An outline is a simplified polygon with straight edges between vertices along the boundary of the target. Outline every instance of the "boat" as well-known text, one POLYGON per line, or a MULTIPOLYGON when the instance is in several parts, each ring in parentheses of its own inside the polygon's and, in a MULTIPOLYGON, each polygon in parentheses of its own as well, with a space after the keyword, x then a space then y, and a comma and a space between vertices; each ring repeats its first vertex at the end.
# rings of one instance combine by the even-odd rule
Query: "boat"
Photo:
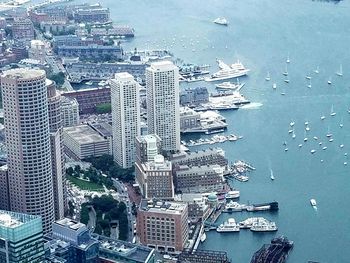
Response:
POLYGON ((322 149, 322 150, 326 150, 327 148, 325 145, 322 149))
POLYGON ((312 79, 309 79, 309 83, 307 87, 310 88, 312 87, 311 80, 312 79))
POLYGON ((270 81, 271 77, 270 79, 270 73, 268 72, 266 77, 265 78, 266 81, 270 81))
POLYGON ((230 218, 222 224, 217 227, 216 231, 220 233, 227 232, 239 232, 240 230, 239 224, 237 224, 234 218, 230 218))
POLYGON ((304 77, 307 78, 305 79, 311 80, 311 76, 308 75, 304 77))
POLYGON ((296 137, 295 132, 294 134, 294 130, 293 128, 292 138, 295 139, 296 137))
POLYGON ((318 140, 318 137, 316 136, 312 137, 316 140, 318 140))
POLYGON ((314 71, 314 73, 319 74, 319 66, 317 66, 317 67, 314 71))
POLYGON ((333 106, 332 104, 331 111, 330 115, 332 116, 335 116, 336 114, 336 112, 334 112, 333 106))
POLYGON ((328 125, 328 131, 326 135, 326 137, 329 137, 327 138, 334 136, 332 135, 334 134, 330 133, 330 129, 328 125))
POLYGON ((323 114, 320 118, 322 120, 324 120, 326 118, 323 114))
POLYGON ((273 83, 272 88, 275 89, 277 88, 277 84, 275 83, 273 83))
POLYGON ((313 149, 309 152, 311 152, 311 154, 313 154, 317 151, 313 149))
POLYGON ((88 85, 90 86, 94 83, 92 81, 88 81, 84 83, 86 84, 84 85, 88 85))
POLYGON ((284 81, 284 82, 289 83, 289 79, 287 77, 284 81))
POLYGON ((270 169, 270 178, 271 180, 275 180, 275 179, 272 169, 270 169))
POLYGON ((310 202, 313 207, 316 207, 317 203, 315 199, 310 199, 310 202))
POLYGON ((288 148, 283 149, 287 152, 288 150, 288 148))
POLYGON ((327 82, 328 85, 331 85, 332 84, 331 77, 327 82))
POLYGON ((108 84, 107 81, 102 80, 97 84, 100 86, 106 86, 108 84))
POLYGON ((204 80, 208 82, 214 81, 223 80, 240 77, 246 75, 251 70, 246 68, 245 68, 243 64, 241 62, 237 61, 237 62, 230 65, 230 66, 226 64, 220 60, 216 60, 218 64, 221 69, 217 72, 206 78, 204 80))
POLYGON ((291 123, 290 121, 290 125, 292 128, 295 124, 295 122, 293 120, 291 123))
POLYGON ((347 165, 347 162, 342 163, 345 165, 347 165))
POLYGON ((254 204, 246 206, 246 210, 249 212, 263 211, 270 210, 275 211, 279 210, 279 207, 278 202, 274 201, 274 202, 258 204, 254 204))
POLYGON ((310 131, 310 127, 308 126, 306 126, 305 129, 306 131, 310 131))
POLYGON ((288 130, 288 133, 293 133, 293 131, 295 130, 292 129, 288 130))
POLYGON ((305 121, 304 125, 306 126, 310 123, 308 121, 305 121))
POLYGON ((342 144, 338 147, 343 148, 345 146, 342 144))
POLYGON ((223 25, 227 26, 229 23, 226 18, 222 17, 220 17, 216 18, 213 22, 216 24, 223 25))
POLYGON ((290 63, 290 61, 289 52, 286 60, 286 63, 290 63))
POLYGON ((226 204, 225 208, 227 212, 240 212, 246 208, 246 206, 244 205, 242 205, 237 202, 236 202, 231 201, 226 204))
MULTIPOLYGON (((247 218, 247 219, 240 222, 239 223, 239 227, 243 229, 251 228, 252 224, 260 218, 256 217, 253 217, 251 218, 247 218)), ((260 217, 261 220, 266 220, 262 217, 260 217)))
POLYGON ((298 147, 300 148, 304 145, 301 144, 299 144, 298 147))
POLYGON ((240 196, 240 191, 236 190, 231 190, 233 191, 229 191, 225 194, 225 198, 228 199, 232 199, 239 198, 240 196))
POLYGON ((343 76, 342 64, 340 64, 340 68, 338 72, 336 74, 339 76, 343 76))
POLYGON ((256 232, 267 232, 276 231, 278 230, 277 226, 275 222, 271 222, 265 219, 259 219, 254 222, 253 223, 250 229, 251 231, 256 232))
POLYGON ((200 238, 200 241, 203 242, 206 240, 206 235, 204 231, 200 238))
POLYGON ((214 86, 218 89, 224 89, 235 90, 239 90, 246 84, 244 83, 236 83, 226 82, 222 82, 224 83, 217 84, 214 86))
POLYGON ((288 68, 286 63, 285 71, 282 73, 284 76, 288 76, 288 68))
POLYGON ((335 139, 331 138, 330 137, 329 142, 333 142, 333 140, 335 139))

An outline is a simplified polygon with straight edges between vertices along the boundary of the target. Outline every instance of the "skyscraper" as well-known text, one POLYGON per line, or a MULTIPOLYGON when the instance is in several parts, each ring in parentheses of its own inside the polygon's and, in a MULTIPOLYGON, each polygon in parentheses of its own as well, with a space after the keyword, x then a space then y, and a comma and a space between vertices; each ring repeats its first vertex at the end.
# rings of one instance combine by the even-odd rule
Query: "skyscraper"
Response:
POLYGON ((41 263, 44 259, 44 249, 43 236, 42 221, 39 216, 25 214, 0 210, 0 262, 20 262, 41 263))
POLYGON ((171 61, 162 61, 153 63, 146 70, 147 104, 147 110, 148 132, 150 134, 158 134, 162 141, 162 148, 166 151, 176 151, 180 149, 180 125, 179 102, 179 76, 178 69, 171 61))
POLYGON ((46 79, 47 92, 48 96, 48 103, 49 125, 50 136, 51 152, 52 171, 53 183, 54 203, 55 207, 55 219, 57 220, 63 218, 65 209, 66 194, 65 181, 64 157, 63 152, 63 143, 62 139, 63 137, 62 132, 63 127, 61 113, 61 98, 60 94, 56 90, 56 86, 54 82, 48 79, 46 79))
POLYGON ((50 141, 47 88, 45 71, 41 70, 27 69, 13 69, 4 72, 1 76, 1 82, 4 116, 5 133, 8 156, 8 170, 10 205, 11 210, 21 212, 42 216, 43 224, 43 229, 45 233, 51 231, 51 225, 54 220, 54 204, 50 141))
POLYGON ((112 112, 113 134, 113 154, 115 162, 123 168, 128 168, 132 166, 135 159, 135 138, 140 135, 140 114, 139 91, 139 86, 130 73, 116 73, 114 79, 111 80, 111 98, 112 112))

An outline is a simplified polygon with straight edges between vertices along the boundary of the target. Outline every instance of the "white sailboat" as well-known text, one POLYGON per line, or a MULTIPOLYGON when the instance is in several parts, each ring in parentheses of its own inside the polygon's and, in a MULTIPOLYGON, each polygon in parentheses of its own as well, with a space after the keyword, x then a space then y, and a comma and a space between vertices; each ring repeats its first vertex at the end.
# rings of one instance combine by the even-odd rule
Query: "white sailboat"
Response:
POLYGON ((319 66, 317 66, 317 67, 314 71, 314 73, 319 74, 319 66))
POLYGON ((265 78, 266 81, 270 81, 271 77, 270 79, 270 74, 271 73, 267 72, 267 76, 265 78))
POLYGON ((284 76, 288 76, 288 66, 286 63, 285 70, 283 73, 284 76))
POLYGON ((331 85, 332 84, 331 77, 330 77, 327 83, 329 85, 331 85))
POLYGON ((284 82, 289 83, 289 79, 287 77, 284 81, 284 82))
POLYGON ((340 68, 338 72, 336 74, 339 76, 343 76, 342 64, 340 64, 340 68))
POLYGON ((277 88, 277 84, 275 83, 273 83, 272 88, 275 89, 277 88))
POLYGON ((289 51, 288 53, 288 57, 287 55, 286 63, 290 63, 289 51))
POLYGON ((292 137, 294 140, 296 137, 296 135, 293 128, 292 137))
POLYGON ((343 126, 343 116, 341 119, 340 125, 339 123, 340 128, 344 127, 343 126))
POLYGON ((309 83, 307 87, 310 88, 312 87, 311 81, 311 77, 309 80, 309 83))
POLYGON ((333 106, 332 104, 330 116, 335 116, 336 114, 336 112, 334 112, 333 106))
POLYGON ((310 80, 311 78, 311 76, 310 75, 306 75, 305 78, 310 80))
POLYGON ((271 180, 274 180, 275 178, 273 172, 272 168, 271 170, 270 168, 270 176, 271 180))

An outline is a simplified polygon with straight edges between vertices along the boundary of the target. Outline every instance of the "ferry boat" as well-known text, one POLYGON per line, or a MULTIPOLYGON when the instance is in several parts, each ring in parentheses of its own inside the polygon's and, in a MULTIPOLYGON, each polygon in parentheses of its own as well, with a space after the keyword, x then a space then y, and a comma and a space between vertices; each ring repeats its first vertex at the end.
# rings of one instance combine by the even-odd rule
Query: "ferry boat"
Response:
POLYGON ((240 83, 222 82, 224 83, 217 84, 214 86, 218 89, 223 89, 236 90, 240 90, 245 84, 246 83, 242 83, 238 84, 240 83))
POLYGON ((239 226, 236 222, 234 218, 229 218, 229 219, 219 226, 217 227, 216 231, 219 232, 238 232, 240 231, 240 227, 239 226))
POLYGON ((236 190, 232 190, 234 191, 230 191, 225 194, 225 198, 228 199, 232 199, 239 198, 240 196, 240 191, 236 190))
POLYGON ((246 69, 242 63, 238 61, 237 62, 230 65, 230 66, 226 64, 220 60, 216 60, 218 64, 221 69, 217 72, 213 74, 209 77, 204 80, 208 82, 214 81, 223 80, 240 77, 246 75, 250 70, 251 69, 246 69))
POLYGON ((205 232, 201 235, 200 240, 202 242, 204 242, 206 240, 206 236, 205 232))
POLYGON ((250 218, 246 218, 248 219, 242 221, 238 223, 239 227, 243 229, 251 228, 254 222, 258 221, 259 220, 266 220, 265 218, 261 217, 254 217, 250 218))
POLYGON ((254 222, 253 223, 250 229, 251 231, 256 232, 267 232, 276 231, 278 230, 277 226, 275 222, 271 222, 265 219, 260 219, 260 218, 254 222))
POLYGON ((216 18, 213 22, 216 24, 223 25, 227 26, 229 23, 226 18, 222 17, 218 17, 220 18, 216 18))

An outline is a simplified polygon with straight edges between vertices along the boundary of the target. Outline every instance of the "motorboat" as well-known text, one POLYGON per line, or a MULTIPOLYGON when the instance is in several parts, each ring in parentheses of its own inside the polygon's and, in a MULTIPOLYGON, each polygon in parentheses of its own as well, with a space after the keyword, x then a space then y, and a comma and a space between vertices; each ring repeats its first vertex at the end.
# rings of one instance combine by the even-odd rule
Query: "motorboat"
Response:
POLYGON ((254 232, 267 232, 276 231, 278 230, 277 226, 275 222, 271 222, 266 219, 262 218, 258 218, 255 222, 254 221, 250 229, 250 230, 254 232))
POLYGON ((268 72, 266 77, 265 78, 266 81, 270 81, 271 80, 270 75, 270 73, 268 72))
POLYGON ((336 75, 341 76, 343 76, 342 64, 341 63, 339 71, 336 73, 336 75))
POLYGON ((227 19, 223 17, 220 17, 216 18, 213 22, 216 24, 223 25, 227 26, 229 23, 227 19))
POLYGON ((206 240, 206 235, 204 231, 200 238, 200 241, 203 242, 206 240))
POLYGON ((290 125, 292 128, 295 124, 296 123, 292 121, 291 123, 290 121, 290 125))
POLYGON ((310 202, 313 207, 316 207, 317 203, 315 199, 310 199, 310 202))
POLYGON ((317 67, 314 71, 314 73, 319 74, 319 66, 317 66, 317 67))
POLYGON ((313 154, 317 151, 313 149, 309 152, 311 152, 311 154, 313 154))
POLYGON ((239 232, 240 230, 239 224, 237 224, 234 218, 230 218, 222 224, 217 227, 216 231, 220 233, 225 232, 239 232))
POLYGON ((226 82, 222 82, 224 83, 217 84, 214 86, 218 89, 224 89, 235 90, 239 90, 246 84, 244 83, 236 83, 226 82))
POLYGON ((246 208, 246 206, 244 205, 242 205, 237 202, 235 202, 231 201, 227 203, 225 207, 228 212, 239 212, 246 208))
POLYGON ((233 191, 229 191, 225 194, 225 198, 228 199, 232 199, 239 198, 240 196, 240 191, 236 190, 231 190, 233 191))
POLYGON ((321 149, 324 150, 328 149, 327 148, 327 146, 325 146, 321 149))
POLYGON ((275 89, 277 88, 277 84, 275 83, 273 83, 272 88, 275 89))
POLYGON ((270 169, 270 178, 271 180, 275 180, 275 179, 272 169, 270 169))

